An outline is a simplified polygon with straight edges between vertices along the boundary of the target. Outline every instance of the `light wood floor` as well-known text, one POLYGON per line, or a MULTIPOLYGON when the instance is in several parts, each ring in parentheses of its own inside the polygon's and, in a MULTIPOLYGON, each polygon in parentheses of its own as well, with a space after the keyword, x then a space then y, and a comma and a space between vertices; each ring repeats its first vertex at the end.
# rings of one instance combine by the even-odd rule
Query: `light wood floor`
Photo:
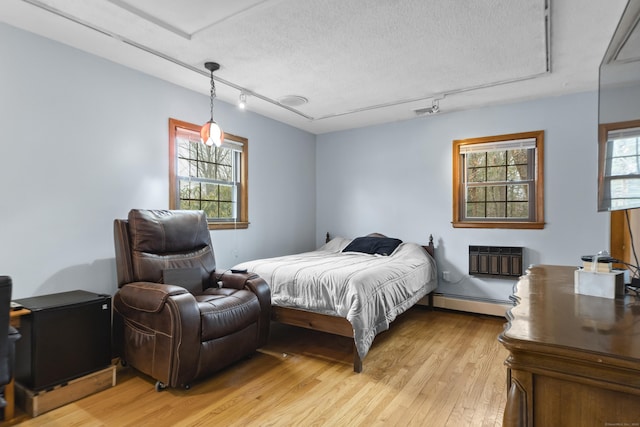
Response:
POLYGON ((426 309, 417 305, 395 321, 390 330, 378 335, 365 361, 362 374, 352 373, 351 340, 273 323, 271 342, 252 358, 236 364, 213 377, 195 384, 188 391, 171 389, 159 393, 154 390, 154 381, 128 368, 118 369, 117 386, 31 419, 19 413, 21 426, 354 426, 500 426, 506 398, 506 369, 503 364, 508 352, 497 342, 497 335, 503 330, 504 318, 426 309))

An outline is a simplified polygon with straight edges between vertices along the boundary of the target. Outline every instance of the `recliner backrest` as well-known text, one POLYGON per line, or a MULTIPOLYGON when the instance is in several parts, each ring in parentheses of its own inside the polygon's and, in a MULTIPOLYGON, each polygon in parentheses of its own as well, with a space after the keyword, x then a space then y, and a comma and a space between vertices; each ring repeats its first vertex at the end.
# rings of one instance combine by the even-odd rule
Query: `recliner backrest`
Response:
POLYGON ((216 270, 215 257, 207 224, 206 215, 203 211, 179 210, 150 210, 134 209, 129 212, 128 221, 118 220, 114 223, 114 234, 116 241, 116 260, 118 271, 118 283, 120 287, 127 283, 138 281, 164 283, 164 270, 199 268, 202 282, 187 288, 190 292, 197 294, 211 285, 211 273, 216 270))

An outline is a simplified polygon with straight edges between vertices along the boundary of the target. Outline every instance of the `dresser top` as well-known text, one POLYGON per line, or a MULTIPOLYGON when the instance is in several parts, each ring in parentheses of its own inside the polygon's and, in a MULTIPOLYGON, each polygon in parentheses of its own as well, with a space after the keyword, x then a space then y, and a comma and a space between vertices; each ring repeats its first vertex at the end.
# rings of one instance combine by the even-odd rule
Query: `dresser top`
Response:
POLYGON ((578 294, 574 293, 574 273, 577 267, 542 265, 531 267, 517 283, 513 297, 517 304, 507 313, 508 321, 499 339, 510 350, 525 349, 556 353, 560 355, 574 351, 592 353, 595 359, 602 357, 617 359, 635 364, 640 362, 640 297, 627 295, 623 298, 609 299, 578 294))

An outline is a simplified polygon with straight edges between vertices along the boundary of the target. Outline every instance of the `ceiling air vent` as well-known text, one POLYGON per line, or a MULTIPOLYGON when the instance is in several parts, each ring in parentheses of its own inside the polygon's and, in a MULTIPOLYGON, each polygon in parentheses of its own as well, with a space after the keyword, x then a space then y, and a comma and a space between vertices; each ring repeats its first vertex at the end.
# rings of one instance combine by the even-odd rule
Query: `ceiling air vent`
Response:
POLYGON ((308 99, 302 96, 296 95, 287 95, 278 99, 278 102, 283 105, 291 107, 297 107, 309 103, 308 99))

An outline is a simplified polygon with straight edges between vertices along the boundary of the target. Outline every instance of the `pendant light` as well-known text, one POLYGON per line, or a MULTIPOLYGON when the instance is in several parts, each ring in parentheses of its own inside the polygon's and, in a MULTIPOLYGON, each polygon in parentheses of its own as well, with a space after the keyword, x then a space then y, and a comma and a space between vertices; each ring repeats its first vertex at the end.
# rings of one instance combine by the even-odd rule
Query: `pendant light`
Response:
POLYGON ((213 120, 213 101, 216 96, 215 83, 213 76, 213 72, 219 69, 220 65, 215 62, 207 62, 203 65, 210 71, 211 75, 210 108, 211 116, 209 121, 203 125, 200 131, 201 139, 202 143, 208 146, 213 146, 220 147, 224 138, 224 133, 217 123, 213 120))

